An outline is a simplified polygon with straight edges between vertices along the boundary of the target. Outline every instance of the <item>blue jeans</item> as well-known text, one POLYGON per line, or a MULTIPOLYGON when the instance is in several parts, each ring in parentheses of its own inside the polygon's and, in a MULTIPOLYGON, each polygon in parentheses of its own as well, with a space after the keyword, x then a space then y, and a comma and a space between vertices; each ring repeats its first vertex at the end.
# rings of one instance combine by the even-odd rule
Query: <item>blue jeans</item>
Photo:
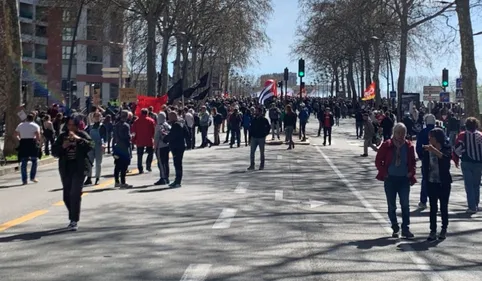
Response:
POLYGON ((480 200, 480 187, 482 172, 482 163, 475 163, 462 161, 461 166, 467 198, 468 208, 474 211, 476 211, 478 207, 480 200))
POLYGON ((30 172, 30 179, 33 180, 35 179, 37 171, 37 157, 24 157, 20 159, 21 165, 21 178, 23 183, 26 183, 27 181, 27 164, 29 160, 33 163, 32 164, 30 172))
POLYGON ((384 182, 384 186, 388 207, 388 216, 390 220, 392 227, 394 231, 398 232, 399 228, 396 212, 397 208, 396 201, 397 194, 398 194, 402 212, 402 231, 408 230, 410 222, 410 209, 409 204, 410 186, 409 179, 406 177, 389 176, 384 182))

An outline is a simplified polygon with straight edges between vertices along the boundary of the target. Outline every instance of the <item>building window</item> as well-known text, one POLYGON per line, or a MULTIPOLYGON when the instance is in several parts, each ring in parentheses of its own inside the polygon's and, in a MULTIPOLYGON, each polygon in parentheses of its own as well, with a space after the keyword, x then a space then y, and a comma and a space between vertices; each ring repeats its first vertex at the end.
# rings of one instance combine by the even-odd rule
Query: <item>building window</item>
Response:
POLYGON ((68 27, 62 29, 62 40, 67 41, 72 41, 73 39, 74 28, 68 27))
POLYGON ((47 75, 47 73, 46 64, 40 63, 35 63, 35 73, 41 75, 47 75))
POLYGON ((102 62, 103 60, 103 47, 101 46, 87 46, 87 61, 94 62, 102 62))
POLYGON ((40 59, 46 60, 47 58, 47 49, 45 45, 41 45, 37 44, 35 46, 35 58, 40 59))
POLYGON ((33 19, 33 5, 25 3, 20 3, 19 8, 19 16, 22 18, 33 19))
POLYGON ((47 27, 43 26, 39 26, 37 25, 36 27, 35 36, 40 37, 46 38, 47 36, 47 27))
POLYGON ((32 24, 28 23, 20 22, 21 34, 26 35, 33 35, 34 33, 34 29, 32 24))
POLYGON ((87 63, 87 74, 90 75, 102 75, 102 71, 103 65, 101 64, 95 64, 87 63))
POLYGON ((37 6, 36 9, 36 20, 39 21, 46 22, 48 21, 49 9, 47 7, 43 7, 37 6))
POLYGON ((87 40, 98 40, 98 32, 100 28, 96 26, 88 26, 87 29, 87 40))
MULTIPOLYGON (((69 46, 62 46, 62 59, 64 60, 68 60, 70 59, 70 55, 71 47, 69 46)), ((73 59, 76 59, 76 46, 74 46, 73 51, 73 59)))
POLYGON ((34 49, 32 44, 24 43, 22 43, 22 53, 23 57, 33 58, 33 51, 34 49))

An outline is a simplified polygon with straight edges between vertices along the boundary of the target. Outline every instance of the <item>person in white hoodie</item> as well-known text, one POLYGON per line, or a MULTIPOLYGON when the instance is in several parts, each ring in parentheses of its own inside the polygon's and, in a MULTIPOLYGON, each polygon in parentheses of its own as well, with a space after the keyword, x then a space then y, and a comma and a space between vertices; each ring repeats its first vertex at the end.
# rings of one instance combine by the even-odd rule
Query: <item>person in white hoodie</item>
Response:
POLYGON ((171 127, 166 121, 166 115, 164 112, 160 112, 157 117, 157 123, 155 131, 154 142, 154 148, 158 161, 158 167, 160 171, 160 179, 154 185, 165 185, 169 184, 169 148, 168 144, 163 141, 164 136, 170 131, 171 127))

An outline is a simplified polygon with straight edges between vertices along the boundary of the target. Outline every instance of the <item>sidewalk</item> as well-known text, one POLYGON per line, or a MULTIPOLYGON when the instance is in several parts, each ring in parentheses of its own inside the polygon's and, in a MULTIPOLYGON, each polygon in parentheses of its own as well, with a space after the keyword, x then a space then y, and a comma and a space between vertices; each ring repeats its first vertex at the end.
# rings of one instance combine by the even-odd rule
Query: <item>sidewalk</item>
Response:
MULTIPOLYGON (((15 164, 8 164, 5 166, 0 167, 0 176, 3 176, 8 174, 17 173, 19 172, 19 164, 17 163, 13 163, 15 164)), ((57 162, 57 159, 53 157, 44 157, 38 161, 38 167, 51 164, 57 162)), ((31 164, 29 161, 29 168, 31 164)))

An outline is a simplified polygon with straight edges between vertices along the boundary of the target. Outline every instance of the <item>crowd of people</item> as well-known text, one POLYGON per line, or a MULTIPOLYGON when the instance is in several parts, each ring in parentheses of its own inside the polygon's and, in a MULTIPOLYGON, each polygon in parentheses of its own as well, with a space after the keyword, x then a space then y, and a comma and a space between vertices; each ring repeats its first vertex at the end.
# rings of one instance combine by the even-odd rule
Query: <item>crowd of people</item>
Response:
POLYGON ((29 181, 36 182, 37 159, 45 152, 59 158, 59 170, 64 192, 64 201, 69 211, 70 229, 76 230, 80 212, 80 200, 83 186, 99 184, 102 173, 102 161, 106 154, 114 157, 114 169, 115 187, 128 188, 133 187, 125 182, 134 149, 136 149, 138 174, 151 171, 155 155, 160 178, 154 185, 167 185, 171 188, 181 188, 184 151, 195 149, 197 137, 200 133, 199 150, 222 144, 221 133, 226 133, 225 143, 231 147, 250 146, 250 157, 248 170, 255 170, 255 152, 260 149, 259 169, 264 170, 266 137, 271 134, 271 140, 285 142, 289 151, 295 148, 294 133, 298 132, 299 141, 306 141, 306 125, 312 115, 319 121, 317 137, 323 132, 323 145, 331 145, 332 127, 340 125, 340 119, 353 117, 356 137, 364 140, 363 157, 368 157, 368 147, 377 152, 375 163, 378 170, 377 179, 384 181, 389 217, 395 238, 399 236, 400 229, 396 214, 396 196, 400 198, 402 213, 401 236, 408 238, 414 237, 409 229, 410 219, 409 202, 410 186, 416 182, 416 163, 418 158, 422 164, 422 176, 419 209, 425 209, 430 202, 430 240, 436 239, 438 202, 442 216, 442 230, 438 235, 438 239, 445 239, 448 223, 448 205, 452 179, 450 175, 451 161, 458 167, 460 160, 467 196, 468 207, 467 214, 477 213, 480 199, 480 185, 482 169, 482 134, 478 129, 478 119, 464 117, 462 109, 456 105, 432 104, 428 107, 411 107, 398 123, 393 111, 387 106, 374 107, 369 104, 354 103, 350 100, 313 98, 276 100, 266 106, 260 106, 255 98, 213 98, 202 104, 187 103, 179 106, 166 105, 157 113, 151 108, 143 108, 136 117, 136 104, 123 104, 120 108, 93 106, 85 115, 74 111, 64 114, 57 104, 45 111, 32 111, 17 128, 17 135, 20 141, 18 152, 22 184, 28 184, 27 162, 32 161, 29 181), (174 181, 170 181, 170 160, 171 156, 175 172, 174 181), (211 126, 213 133, 213 141, 207 136, 211 126), (416 146, 411 142, 416 137, 416 146))

